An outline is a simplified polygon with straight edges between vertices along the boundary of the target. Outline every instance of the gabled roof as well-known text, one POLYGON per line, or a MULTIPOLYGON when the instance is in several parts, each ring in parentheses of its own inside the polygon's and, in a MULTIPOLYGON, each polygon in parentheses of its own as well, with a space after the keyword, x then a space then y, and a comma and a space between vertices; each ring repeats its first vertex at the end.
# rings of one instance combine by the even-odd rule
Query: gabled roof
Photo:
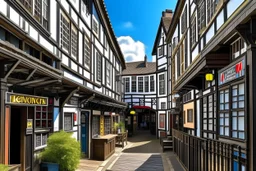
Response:
POLYGON ((126 63, 126 69, 122 71, 124 72, 122 73, 123 77, 125 75, 137 75, 148 74, 155 73, 156 71, 156 62, 147 62, 146 66, 145 63, 145 61, 141 61, 137 62, 134 62, 126 63))
POLYGON ((110 44, 108 45, 112 45, 114 51, 117 55, 121 62, 122 68, 125 69, 126 67, 125 60, 122 52, 118 43, 112 27, 111 22, 109 18, 104 0, 95 0, 94 2, 95 6, 102 15, 103 16, 102 18, 103 22, 102 23, 105 27, 106 31, 108 34, 110 38, 110 44))
POLYGON ((159 39, 161 36, 161 28, 163 27, 165 34, 167 35, 172 19, 172 12, 173 14, 172 10, 167 10, 166 8, 166 10, 162 12, 162 16, 160 22, 157 33, 154 44, 152 52, 152 55, 156 55, 157 46, 160 39, 159 39), (169 12, 169 15, 166 15, 166 13, 168 14, 169 12))

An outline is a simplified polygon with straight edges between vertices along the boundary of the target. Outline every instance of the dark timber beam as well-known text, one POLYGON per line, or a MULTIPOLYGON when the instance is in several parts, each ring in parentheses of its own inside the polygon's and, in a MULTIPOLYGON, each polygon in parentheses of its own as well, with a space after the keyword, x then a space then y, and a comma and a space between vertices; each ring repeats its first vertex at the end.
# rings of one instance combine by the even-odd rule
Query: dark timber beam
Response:
POLYGON ((26 81, 30 80, 31 78, 37 70, 38 69, 34 69, 29 75, 26 79, 26 81))
POLYGON ((65 97, 64 96, 65 99, 61 102, 61 106, 59 107, 63 108, 66 102, 72 97, 74 93, 78 92, 80 88, 78 87, 72 91, 65 97))
POLYGON ((8 80, 7 79, 9 76, 19 64, 21 61, 22 60, 18 60, 11 68, 7 73, 4 78, 4 80, 8 80))
POLYGON ((38 80, 27 81, 20 83, 18 83, 18 85, 23 86, 36 83, 45 81, 49 79, 49 77, 44 77, 46 78, 36 79, 38 80))

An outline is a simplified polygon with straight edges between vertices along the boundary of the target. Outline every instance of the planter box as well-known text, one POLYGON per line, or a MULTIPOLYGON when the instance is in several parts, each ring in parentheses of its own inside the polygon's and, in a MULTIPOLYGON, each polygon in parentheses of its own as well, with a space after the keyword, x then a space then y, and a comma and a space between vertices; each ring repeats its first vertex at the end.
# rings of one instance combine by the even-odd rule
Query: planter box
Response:
POLYGON ((52 163, 42 162, 40 166, 40 171, 59 171, 59 164, 56 163, 52 163))

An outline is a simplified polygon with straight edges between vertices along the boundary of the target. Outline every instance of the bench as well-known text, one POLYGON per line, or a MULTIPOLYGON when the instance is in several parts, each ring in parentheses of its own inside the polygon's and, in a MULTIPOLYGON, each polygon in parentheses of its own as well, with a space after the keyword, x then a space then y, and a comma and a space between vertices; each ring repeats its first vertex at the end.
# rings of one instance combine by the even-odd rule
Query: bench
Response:
POLYGON ((162 147, 162 148, 163 153, 165 149, 173 149, 173 141, 171 136, 166 136, 168 137, 162 138, 160 139, 160 143, 162 147))
POLYGON ((120 145, 121 142, 122 148, 124 148, 124 143, 125 141, 127 146, 127 142, 128 132, 127 131, 122 133, 117 134, 116 141, 116 143, 120 145))

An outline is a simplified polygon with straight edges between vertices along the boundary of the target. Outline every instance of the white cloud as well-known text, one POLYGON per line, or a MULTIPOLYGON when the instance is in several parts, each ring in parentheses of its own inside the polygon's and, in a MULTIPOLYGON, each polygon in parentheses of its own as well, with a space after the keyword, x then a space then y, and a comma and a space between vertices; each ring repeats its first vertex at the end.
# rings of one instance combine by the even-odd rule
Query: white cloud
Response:
POLYGON ((130 21, 123 23, 123 27, 125 28, 129 28, 130 29, 134 27, 132 22, 128 22, 130 21))
POLYGON ((139 61, 143 61, 145 56, 145 46, 142 42, 138 41, 134 41, 130 36, 121 36, 117 38, 117 40, 124 56, 126 62, 132 62, 139 61))

